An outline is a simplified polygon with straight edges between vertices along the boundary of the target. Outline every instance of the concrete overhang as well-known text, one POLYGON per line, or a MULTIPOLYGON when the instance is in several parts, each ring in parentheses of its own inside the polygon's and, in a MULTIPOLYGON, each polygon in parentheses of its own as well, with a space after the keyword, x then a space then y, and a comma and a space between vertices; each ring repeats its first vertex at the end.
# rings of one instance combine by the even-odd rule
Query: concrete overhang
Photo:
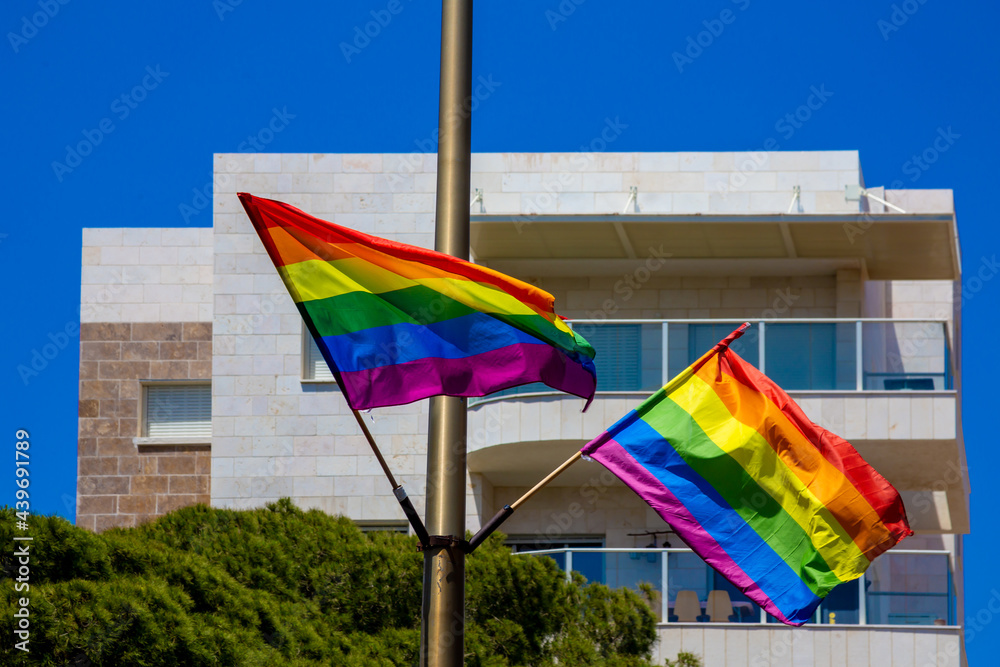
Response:
MULTIPOLYGON (((517 487, 532 486, 549 472, 555 469, 584 445, 587 440, 554 440, 542 441, 516 442, 468 451, 468 465, 470 472, 483 473, 495 487, 517 487)), ((551 485, 563 487, 579 487, 600 477, 605 470, 600 464, 581 460, 563 472, 551 485)), ((615 486, 621 482, 614 481, 615 486)))
MULTIPOLYGON (((962 439, 954 424, 955 396, 953 392, 938 392, 930 399, 921 392, 893 392, 889 399, 886 392, 791 393, 799 402, 811 401, 809 413, 818 424, 848 439, 862 456, 901 493, 912 529, 922 533, 968 533, 970 524, 968 474, 962 454, 962 439), (892 425, 899 414, 916 416, 904 434, 892 425), (848 400, 861 406, 861 420, 845 419, 845 412, 857 416, 858 411, 844 404, 848 400), (927 401, 936 401, 941 423, 930 421, 933 408, 927 401), (886 403, 876 410, 875 400, 886 403)), ((482 474, 495 487, 529 488, 647 396, 643 393, 598 394, 587 413, 580 414, 581 399, 549 393, 492 398, 469 407, 470 440, 467 460, 470 472, 482 474)), ((578 461, 550 484, 555 487, 580 487, 588 482, 617 485, 599 464, 578 461)))
POLYGON ((864 214, 812 215, 657 215, 633 214, 611 215, 471 215, 472 253, 478 263, 518 276, 546 276, 613 275, 634 269, 636 261, 668 256, 660 271, 675 275, 825 275, 842 268, 864 268, 871 280, 959 280, 960 262, 954 214, 864 214))
POLYGON ((917 532, 944 533, 969 533, 970 526, 968 472, 963 465, 961 455, 961 442, 957 439, 913 440, 853 440, 852 443, 865 460, 888 479, 901 494, 911 527, 917 532))

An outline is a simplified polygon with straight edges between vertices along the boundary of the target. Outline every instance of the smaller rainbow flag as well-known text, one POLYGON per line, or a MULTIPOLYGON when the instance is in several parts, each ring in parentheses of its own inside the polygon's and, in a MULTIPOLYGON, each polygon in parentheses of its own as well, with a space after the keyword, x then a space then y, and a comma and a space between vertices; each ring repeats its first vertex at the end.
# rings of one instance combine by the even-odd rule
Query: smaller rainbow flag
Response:
POLYGON ((582 448, 582 453, 600 462, 647 502, 699 556, 766 611, 789 626, 806 622, 826 595, 837 585, 860 577, 873 559, 911 533, 899 493, 857 453, 850 443, 812 423, 782 389, 727 347, 746 330, 747 322, 621 420, 582 448))
POLYGON ((435 395, 480 396, 535 381, 591 401, 597 384, 593 348, 556 316, 551 294, 482 266, 433 251, 364 234, 308 215, 289 204, 239 193, 240 200, 351 408, 362 409, 404 404, 435 395))

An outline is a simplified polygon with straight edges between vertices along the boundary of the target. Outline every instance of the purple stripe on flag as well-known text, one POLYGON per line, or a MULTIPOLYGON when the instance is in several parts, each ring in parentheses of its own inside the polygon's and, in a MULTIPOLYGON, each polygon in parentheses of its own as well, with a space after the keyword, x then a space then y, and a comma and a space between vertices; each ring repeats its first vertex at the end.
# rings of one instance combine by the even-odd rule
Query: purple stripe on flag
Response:
POLYGON ((561 351, 549 345, 519 343, 468 357, 456 359, 426 358, 404 363, 359 371, 340 373, 345 387, 345 395, 355 399, 353 409, 405 404, 435 395, 466 396, 481 396, 515 386, 540 381, 556 389, 585 398, 592 397, 596 382, 595 377, 561 351))
POLYGON ((678 498, 674 495, 653 475, 627 452, 625 448, 605 432, 597 440, 601 441, 597 447, 584 446, 584 453, 605 466, 653 508, 659 515, 671 517, 670 525, 685 542, 708 563, 755 601, 764 601, 761 605, 770 614, 784 623, 794 625, 802 625, 802 621, 796 622, 788 620, 773 602, 702 526, 678 498))

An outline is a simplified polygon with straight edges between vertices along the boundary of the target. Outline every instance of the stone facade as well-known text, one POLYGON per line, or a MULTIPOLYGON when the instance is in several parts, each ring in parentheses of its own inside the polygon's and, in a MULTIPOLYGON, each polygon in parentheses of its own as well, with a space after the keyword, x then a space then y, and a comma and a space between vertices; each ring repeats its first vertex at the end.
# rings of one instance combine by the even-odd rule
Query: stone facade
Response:
MULTIPOLYGON (((311 154, 265 155, 221 154, 215 156, 215 373, 213 385, 213 505, 250 508, 288 494, 299 504, 370 521, 403 518, 392 498, 376 492, 386 483, 335 387, 301 382, 302 322, 239 204, 235 193, 244 191, 285 201, 323 219, 402 242, 433 248, 435 156, 412 154, 311 154)), ((473 205, 473 214, 619 213, 633 185, 637 188, 636 210, 646 213, 772 213, 787 210, 792 186, 801 184, 803 212, 858 212, 858 202, 845 201, 844 188, 861 180, 857 151, 763 155, 763 161, 748 153, 710 153, 474 154, 471 187, 483 190, 482 204, 473 205)), ((783 317, 859 316, 860 296, 844 305, 844 294, 861 279, 849 270, 843 275, 776 277, 654 277, 612 318, 755 317, 773 307, 783 317)), ((376 411, 371 426, 395 472, 420 511, 423 504, 427 402, 376 411)), ((611 295, 615 278, 534 279, 555 296, 560 313, 570 317, 591 317, 611 295)), ((467 526, 474 531, 492 511, 488 481, 473 472, 467 479, 467 526)))
POLYGON ((81 285, 81 322, 212 322, 212 230, 203 228, 166 229, 152 228, 88 228, 83 230, 81 285))
MULTIPOLYGON (((660 659, 689 649, 721 664, 757 664, 759 654, 778 664, 887 664, 915 664, 915 655, 961 651, 962 534, 969 531, 968 486, 961 429, 960 302, 976 293, 961 294, 957 252, 923 229, 941 229, 955 239, 952 191, 890 191, 871 187, 870 192, 909 212, 898 215, 857 193, 864 184, 857 151, 769 153, 516 153, 472 155, 472 259, 552 292, 558 312, 582 327, 611 323, 642 328, 629 349, 643 386, 602 391, 585 414, 581 399, 546 392, 470 400, 465 526, 472 531, 641 400, 673 373, 697 338, 685 327, 762 320, 772 338, 749 332, 771 373, 782 357, 806 366, 781 348, 780 327, 836 324, 830 373, 837 383, 788 389, 813 421, 847 438, 901 491, 918 534, 903 546, 948 554, 959 604, 954 626, 926 628, 821 626, 800 634, 762 623, 745 627, 661 626, 660 659), (940 375, 933 386, 892 388, 877 375, 940 375), (929 275, 926 260, 954 252, 953 265, 929 275), (655 271, 635 268, 652 255, 672 258, 655 271), (909 224, 904 242, 879 234, 909 224), (620 284, 626 271, 639 280, 625 291, 620 284), (856 322, 856 318, 896 318, 894 322, 856 322)), ((307 344, 301 318, 237 199, 238 191, 283 201, 325 220, 404 243, 433 248, 436 156, 415 154, 222 154, 214 156, 213 229, 84 229, 82 291, 79 524, 97 530, 140 522, 191 502, 209 502, 217 508, 255 508, 281 498, 370 525, 396 525, 404 518, 384 476, 334 382, 309 378, 303 362, 307 344), (139 437, 140 380, 211 380, 211 438, 201 442, 159 442, 139 437)), ((595 464, 579 463, 531 499, 503 528, 520 546, 595 543, 617 548, 639 548, 643 531, 663 531, 664 520, 595 464)), ((421 514, 424 510, 428 400, 364 415, 392 470, 421 514)))
POLYGON ((211 380, 212 325, 204 322, 171 323, 84 323, 81 327, 81 350, 77 509, 77 524, 97 531, 114 526, 132 526, 186 505, 210 502, 210 447, 208 443, 141 444, 140 413, 143 380, 211 380))
POLYGON ((839 278, 832 276, 757 277, 742 276, 718 277, 654 277, 634 290, 627 301, 614 293, 614 285, 619 278, 592 277, 584 281, 573 278, 548 278, 539 280, 539 286, 552 293, 560 307, 559 312, 570 318, 591 319, 604 317, 604 302, 618 297, 613 318, 618 319, 715 319, 755 317, 770 310, 774 316, 801 318, 814 317, 837 317, 839 278))
MULTIPOLYGON (((317 216, 358 230, 425 247, 433 246, 435 163, 433 155, 407 154, 221 154, 215 156, 214 229, 89 229, 84 231, 82 298, 88 323, 211 322, 213 355, 210 370, 201 367, 194 376, 212 379, 211 501, 216 507, 254 507, 287 495, 303 506, 346 515, 360 521, 396 521, 403 517, 391 496, 378 492, 386 482, 334 383, 309 380, 303 373, 303 330, 301 319, 238 203, 237 191, 283 200, 317 216)), ((620 153, 474 154, 472 162, 473 216, 611 215, 628 224, 629 214, 680 216, 691 226, 699 216, 787 216, 793 192, 798 188, 790 218, 887 212, 880 204, 846 197, 847 190, 863 185, 857 151, 773 153, 620 153)), ((707 319, 905 317, 942 318, 954 327, 954 287, 950 281, 870 281, 864 268, 811 268, 794 274, 729 272, 730 265, 719 264, 715 275, 657 272, 622 296, 616 274, 519 276, 553 293, 560 314, 576 319, 707 319)), ((849 437, 869 436, 877 440, 955 437, 956 419, 954 394, 903 397, 860 395, 800 396, 820 422, 849 437)), ((373 412, 370 425, 391 465, 420 510, 423 504, 427 401, 373 412)), ((568 427, 558 420, 560 438, 577 438, 606 424, 626 402, 603 398, 582 418, 564 405, 568 427)), ((950 191, 872 191, 915 213, 953 211, 950 191)), ((467 524, 471 530, 494 511, 493 483, 475 471, 468 476, 467 524)), ((529 404, 515 416, 514 406, 483 406, 470 411, 470 423, 495 411, 497 428, 505 433, 512 419, 529 432, 536 419, 529 404)), ((185 377, 184 372, 151 360, 147 380, 185 377)), ((483 420, 483 442, 496 439, 483 420)), ((127 416, 118 429, 135 429, 127 416)), ((954 356, 958 358, 958 341, 952 336, 954 356)))
MULTIPOLYGON (((720 152, 628 153, 474 154, 471 187, 483 189, 483 211, 490 214, 515 213, 540 214, 553 213, 584 214, 605 211, 619 213, 626 204, 630 187, 637 187, 636 211, 646 213, 701 214, 718 213, 785 212, 790 206, 793 186, 801 186, 800 212, 858 212, 858 202, 845 201, 844 186, 862 182, 858 151, 825 151, 821 152, 720 152)), ((385 156, 386 172, 407 175, 410 156, 385 156)))

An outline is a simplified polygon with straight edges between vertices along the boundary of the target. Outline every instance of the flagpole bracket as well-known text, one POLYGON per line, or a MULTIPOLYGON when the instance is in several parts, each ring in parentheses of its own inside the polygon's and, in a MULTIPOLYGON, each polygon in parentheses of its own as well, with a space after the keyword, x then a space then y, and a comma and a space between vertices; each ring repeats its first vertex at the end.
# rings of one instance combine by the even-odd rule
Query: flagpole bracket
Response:
POLYGON ((452 535, 447 536, 437 535, 430 535, 427 539, 426 543, 422 542, 418 544, 417 550, 421 552, 437 547, 457 548, 464 552, 468 552, 468 544, 465 540, 452 535))
POLYGON ((402 486, 400 485, 393 490, 394 495, 399 503, 404 513, 418 538, 420 544, 425 545, 429 542, 429 537, 426 529, 420 517, 402 486))
POLYGON ((484 525, 471 539, 466 545, 466 549, 467 553, 471 553, 484 541, 513 513, 514 509, 509 505, 506 505, 484 525))

